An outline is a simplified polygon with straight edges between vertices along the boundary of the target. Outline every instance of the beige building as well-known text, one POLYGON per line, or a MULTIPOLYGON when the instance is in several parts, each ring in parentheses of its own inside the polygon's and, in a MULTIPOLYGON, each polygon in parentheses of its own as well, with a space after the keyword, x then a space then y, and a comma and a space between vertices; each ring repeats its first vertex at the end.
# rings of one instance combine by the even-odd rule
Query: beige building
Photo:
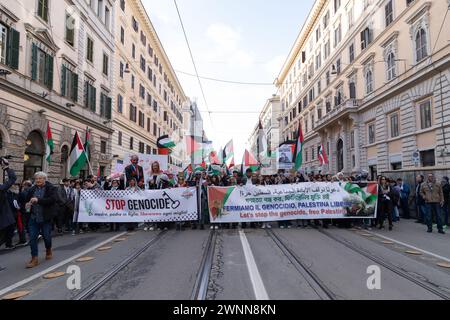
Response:
MULTIPOLYGON (((17 172, 19 181, 29 178, 37 171, 42 170, 49 172, 51 181, 56 182, 64 177, 68 177, 67 158, 75 131, 79 133, 83 141, 87 127, 92 131, 89 153, 94 174, 100 166, 102 174, 107 174, 111 163, 111 136, 113 131, 107 122, 111 117, 113 78, 112 68, 114 59, 114 0, 78 0, 66 1, 44 0, 0 0, 0 155, 14 155, 11 165, 17 172), (50 166, 44 159, 45 149, 45 136, 48 122, 52 128, 55 147, 50 166)), ((87 175, 89 171, 87 166, 81 175, 87 175)))
MULTIPOLYGON (((126 154, 133 153, 157 154, 157 137, 168 135, 181 142, 183 137, 184 119, 183 106, 189 104, 187 99, 154 28, 140 0, 118 0, 115 5, 116 17, 116 28, 115 81, 114 96, 116 101, 113 111, 113 125, 114 133, 112 143, 113 147, 112 151, 115 162, 124 163, 126 154)), ((171 156, 169 162, 180 167, 182 166, 183 155, 179 153, 178 157, 171 156)))
POLYGON ((444 18, 449 9, 450 1, 446 0, 428 1, 424 0, 317 0, 314 5, 276 81, 281 93, 283 116, 283 139, 294 138, 301 122, 305 137, 304 159, 306 171, 319 171, 318 148, 322 142, 330 158, 330 166, 321 171, 352 173, 367 169, 374 178, 377 173, 405 174, 416 171, 433 170, 443 173, 450 170, 450 107, 450 48, 449 43, 450 17, 444 18))

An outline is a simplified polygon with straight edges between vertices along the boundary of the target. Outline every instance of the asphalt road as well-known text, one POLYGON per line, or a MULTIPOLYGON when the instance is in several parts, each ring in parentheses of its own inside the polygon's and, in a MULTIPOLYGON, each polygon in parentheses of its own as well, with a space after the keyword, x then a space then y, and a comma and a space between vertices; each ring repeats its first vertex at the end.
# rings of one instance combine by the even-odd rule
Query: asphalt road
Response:
MULTIPOLYGON (((450 235, 428 234, 425 226, 409 221, 398 222, 393 231, 381 230, 366 231, 331 228, 327 230, 309 228, 280 230, 274 227, 271 231, 259 229, 236 229, 215 231, 217 236, 213 246, 212 264, 204 266, 209 278, 206 299, 215 300, 250 300, 279 299, 294 300, 339 299, 345 300, 362 299, 373 300, 450 299, 450 270, 436 264, 445 262, 450 263, 450 235), (375 266, 380 270, 380 289, 368 289, 367 282, 371 274, 367 270, 375 266)), ((68 235, 54 238, 54 259, 48 262, 43 259, 43 243, 40 242, 41 265, 33 269, 26 269, 25 264, 29 258, 29 247, 21 248, 11 251, 0 250, 0 265, 6 268, 0 272, 0 297, 13 292, 24 290, 31 292, 21 299, 67 300, 79 297, 106 275, 110 276, 89 294, 88 299, 106 300, 154 300, 167 299, 187 300, 192 299, 194 290, 199 281, 209 237, 211 230, 169 231, 161 235, 157 231, 149 232, 138 230, 134 232, 98 232, 74 236, 68 235), (81 290, 69 290, 67 283, 73 275, 67 273, 73 265, 80 268, 81 290), (43 275, 60 270, 64 275, 54 279, 44 279, 43 275), (94 258, 86 262, 76 262, 77 258, 88 256, 94 258), (98 247, 111 246, 107 251, 99 251, 98 247)))

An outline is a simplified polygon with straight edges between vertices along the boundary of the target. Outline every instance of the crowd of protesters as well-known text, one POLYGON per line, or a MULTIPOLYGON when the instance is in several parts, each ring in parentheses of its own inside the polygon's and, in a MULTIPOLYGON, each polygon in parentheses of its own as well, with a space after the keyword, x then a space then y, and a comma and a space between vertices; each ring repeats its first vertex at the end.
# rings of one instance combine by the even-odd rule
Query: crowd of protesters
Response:
MULTIPOLYGON (((217 172, 200 171, 186 175, 182 173, 163 172, 156 161, 152 165, 150 178, 145 182, 143 172, 137 163, 138 157, 132 157, 130 164, 122 177, 113 178, 89 176, 85 179, 62 179, 58 187, 50 183, 46 173, 37 171, 32 182, 27 180, 21 183, 19 192, 13 192, 9 189, 15 184, 17 179, 14 171, 9 168, 7 160, 2 160, 2 168, 7 178, 4 184, 0 184, 0 245, 5 244, 6 249, 29 245, 31 250, 31 259, 26 266, 30 268, 38 266, 38 239, 43 238, 46 250, 45 260, 52 259, 52 234, 61 234, 68 233, 74 235, 102 230, 118 231, 122 228, 131 231, 139 226, 134 223, 112 223, 108 224, 92 223, 87 224, 77 223, 79 207, 80 190, 127 190, 162 189, 182 187, 197 187, 201 190, 200 199, 201 205, 200 220, 195 222, 159 223, 144 223, 144 231, 165 230, 175 227, 178 231, 186 228, 203 229, 208 225, 213 229, 238 227, 239 223, 214 224, 210 226, 207 198, 207 186, 260 185, 293 184, 307 182, 368 182, 368 172, 363 172, 356 176, 345 176, 342 172, 335 175, 327 174, 295 174, 280 172, 274 175, 264 176, 249 169, 243 174, 238 170, 217 172), (18 234, 18 242, 13 244, 14 234, 18 234)), ((417 176, 415 190, 400 179, 391 180, 383 176, 378 176, 378 202, 376 219, 337 219, 278 221, 279 228, 328 228, 331 223, 338 227, 383 228, 387 219, 389 231, 393 229, 394 222, 404 219, 410 219, 410 199, 413 192, 418 215, 416 222, 426 224, 428 233, 433 231, 433 216, 439 233, 445 233, 448 223, 450 192, 449 178, 444 177, 441 183, 437 183, 434 175, 430 173, 426 178, 421 175, 417 176)), ((272 223, 241 223, 241 228, 272 228, 272 223)))

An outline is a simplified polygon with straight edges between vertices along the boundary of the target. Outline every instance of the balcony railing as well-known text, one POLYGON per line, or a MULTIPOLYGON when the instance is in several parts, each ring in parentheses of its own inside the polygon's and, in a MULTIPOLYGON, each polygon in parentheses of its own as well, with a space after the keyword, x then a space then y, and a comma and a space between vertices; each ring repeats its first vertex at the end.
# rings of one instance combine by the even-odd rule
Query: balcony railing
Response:
POLYGON ((349 99, 338 105, 333 108, 321 118, 317 120, 315 127, 319 128, 325 124, 328 124, 330 121, 337 120, 343 115, 350 111, 354 111, 360 106, 361 102, 361 100, 353 99, 349 99))

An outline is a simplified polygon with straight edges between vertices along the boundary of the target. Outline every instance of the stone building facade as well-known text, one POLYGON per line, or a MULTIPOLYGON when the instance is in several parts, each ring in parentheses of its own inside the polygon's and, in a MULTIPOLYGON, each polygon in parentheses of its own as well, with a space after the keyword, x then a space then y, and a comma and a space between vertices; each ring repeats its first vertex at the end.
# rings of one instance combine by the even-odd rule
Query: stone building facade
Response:
MULTIPOLYGON (((113 131, 108 121, 111 117, 113 81, 114 45, 114 0, 73 0, 70 5, 68 1, 42 0, 20 0, 16 1, 0 0, 0 26, 1 30, 0 54, 0 155, 13 155, 10 166, 16 170, 19 181, 31 178, 35 171, 43 170, 49 173, 50 181, 59 182, 61 178, 69 176, 67 162, 72 140, 77 130, 84 143, 85 132, 89 129, 91 136, 89 152, 91 168, 95 174, 100 167, 102 174, 108 174, 111 161, 111 136, 113 131), (49 122, 52 132, 55 146, 50 165, 44 158, 47 126, 49 122)), ((81 175, 87 175, 92 171, 87 166, 81 175)))
POLYGON ((317 0, 314 5, 276 81, 281 93, 283 116, 283 136, 285 140, 294 139, 300 122, 305 136, 304 158, 306 171, 335 173, 341 171, 349 174, 367 170, 374 179, 379 173, 395 176, 408 176, 411 181, 414 174, 432 170, 442 176, 450 171, 450 128, 448 124, 450 117, 450 39, 446 30, 450 29, 450 20, 446 13, 449 9, 449 0, 430 1, 422 0, 367 0, 363 1, 341 0, 317 0), (319 168, 318 149, 323 144, 330 160, 329 166, 319 168))

